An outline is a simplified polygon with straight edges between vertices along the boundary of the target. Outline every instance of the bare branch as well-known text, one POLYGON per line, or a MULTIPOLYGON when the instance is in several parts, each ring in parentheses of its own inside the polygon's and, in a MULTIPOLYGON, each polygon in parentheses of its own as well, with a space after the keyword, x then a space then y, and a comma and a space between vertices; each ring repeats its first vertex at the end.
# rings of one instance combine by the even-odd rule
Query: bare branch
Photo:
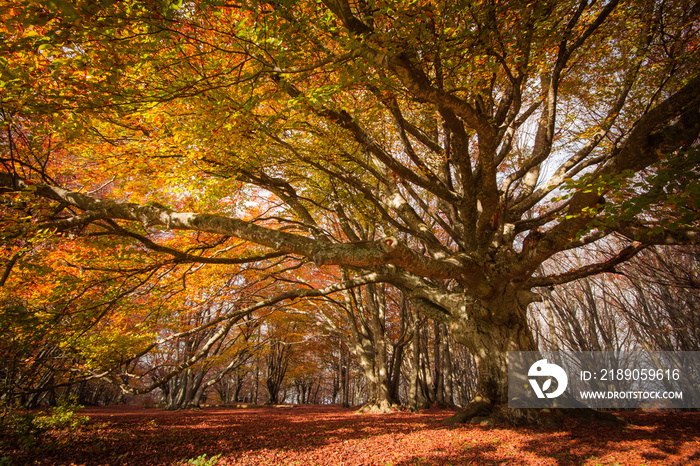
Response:
POLYGON ((639 252, 649 246, 639 242, 634 242, 619 252, 618 254, 604 262, 588 265, 572 271, 562 274, 544 277, 532 277, 527 282, 527 286, 536 287, 559 285, 594 275, 606 272, 614 272, 615 266, 630 259, 639 252))
POLYGON ((2 276, 0 276, 0 287, 4 286, 6 282, 10 275, 13 268, 22 255, 21 253, 16 253, 11 257, 7 263, 3 272, 2 276))
POLYGON ((658 245, 683 245, 696 244, 700 243, 700 228, 680 228, 673 230, 666 229, 666 224, 646 225, 640 222, 621 222, 611 228, 615 231, 630 239, 638 241, 642 241, 647 244, 658 245))

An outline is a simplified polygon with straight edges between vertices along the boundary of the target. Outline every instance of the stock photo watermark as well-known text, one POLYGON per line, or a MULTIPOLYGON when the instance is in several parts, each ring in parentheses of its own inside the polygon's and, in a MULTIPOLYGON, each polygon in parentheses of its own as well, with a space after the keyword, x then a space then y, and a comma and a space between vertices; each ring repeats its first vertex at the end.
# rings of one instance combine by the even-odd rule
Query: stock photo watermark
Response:
POLYGON ((683 409, 700 407, 700 352, 657 352, 639 351, 593 352, 553 351, 549 352, 508 352, 509 376, 508 394, 510 408, 554 408, 634 409, 639 408, 683 409))

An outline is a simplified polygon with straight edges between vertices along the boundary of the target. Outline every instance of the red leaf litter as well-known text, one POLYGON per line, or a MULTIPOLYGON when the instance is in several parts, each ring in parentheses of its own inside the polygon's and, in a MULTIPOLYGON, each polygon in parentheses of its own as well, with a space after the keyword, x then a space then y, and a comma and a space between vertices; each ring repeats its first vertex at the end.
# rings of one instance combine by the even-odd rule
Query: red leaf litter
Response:
POLYGON ((3 464, 60 465, 171 465, 198 464, 235 465, 377 465, 385 466, 420 465, 700 465, 700 412, 625 412, 619 414, 630 422, 628 426, 606 427, 572 421, 563 428, 527 428, 502 425, 487 427, 470 425, 446 426, 442 421, 454 412, 445 410, 427 410, 419 414, 399 413, 384 415, 355 414, 352 410, 333 406, 304 406, 289 408, 259 407, 246 408, 223 408, 211 407, 196 411, 175 411, 129 407, 88 408, 80 412, 91 420, 77 432, 53 432, 31 451, 0 451, 3 464))

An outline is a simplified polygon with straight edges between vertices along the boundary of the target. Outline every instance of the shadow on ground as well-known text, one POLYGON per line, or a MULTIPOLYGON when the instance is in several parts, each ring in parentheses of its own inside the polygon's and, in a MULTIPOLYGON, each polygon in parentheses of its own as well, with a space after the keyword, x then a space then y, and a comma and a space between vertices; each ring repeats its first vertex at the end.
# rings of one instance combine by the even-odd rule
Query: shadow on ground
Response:
POLYGON ((420 414, 358 415, 351 410, 333 406, 304 406, 292 408, 255 407, 251 408, 207 408, 196 411, 172 411, 126 407, 90 408, 80 413, 90 417, 90 422, 78 432, 57 432, 47 436, 42 444, 31 450, 0 451, 0 456, 12 460, 12 464, 59 465, 157 465, 186 464, 184 460, 220 455, 216 464, 381 465, 398 465, 539 464, 564 465, 597 464, 700 464, 700 413, 621 413, 632 423, 624 427, 605 427, 574 422, 561 429, 464 426, 445 426, 442 421, 454 412, 443 410, 428 410, 420 414))

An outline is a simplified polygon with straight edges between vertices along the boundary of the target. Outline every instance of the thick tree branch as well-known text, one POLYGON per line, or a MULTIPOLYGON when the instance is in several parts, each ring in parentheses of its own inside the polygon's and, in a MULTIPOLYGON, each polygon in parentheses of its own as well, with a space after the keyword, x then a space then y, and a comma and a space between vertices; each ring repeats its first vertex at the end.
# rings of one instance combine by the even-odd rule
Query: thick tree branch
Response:
POLYGON ((342 265, 352 267, 369 268, 396 265, 418 275, 436 279, 456 278, 471 284, 481 278, 479 269, 466 255, 457 254, 441 259, 433 259, 414 251, 395 238, 390 237, 377 241, 358 243, 329 243, 294 234, 262 227, 253 223, 219 215, 176 212, 160 205, 141 205, 133 203, 121 203, 42 184, 29 185, 6 174, 0 174, 0 188, 13 189, 15 185, 38 196, 62 202, 86 211, 94 212, 97 217, 140 222, 147 226, 160 226, 173 230, 193 230, 235 237, 270 248, 275 251, 309 258, 319 265, 342 265))
POLYGON ((566 273, 544 277, 532 277, 526 283, 526 287, 536 287, 558 285, 581 279, 589 276, 607 272, 613 272, 616 266, 630 259, 642 250, 649 246, 639 242, 634 242, 619 252, 613 257, 604 262, 588 265, 566 273))
POLYGON ((14 266, 16 265, 17 261, 21 258, 22 254, 20 253, 16 253, 10 258, 5 266, 2 276, 0 276, 0 287, 3 287, 8 279, 14 266))
POLYGON ((550 155, 554 138, 559 89, 562 73, 567 66, 568 62, 574 51, 581 47, 584 43, 602 24, 617 6, 618 0, 610 1, 602 10, 593 22, 589 25, 581 36, 570 45, 569 40, 575 26, 588 5, 588 0, 582 0, 577 10, 572 17, 565 31, 564 36, 560 44, 557 60, 550 75, 541 77, 542 89, 545 94, 544 101, 544 109, 540 118, 531 156, 515 176, 517 179, 522 178, 522 197, 529 197, 535 188, 541 171, 541 165, 550 155))
POLYGON ((700 228, 693 229, 689 228, 680 228, 673 230, 668 229, 663 224, 651 225, 645 225, 640 222, 626 221, 628 222, 621 222, 614 226, 612 230, 632 240, 639 241, 652 245, 677 245, 700 244, 700 228))
MULTIPOLYGON (((684 86, 641 118, 619 151, 602 167, 594 175, 617 175, 627 170, 637 171, 646 167, 657 161, 661 155, 671 153, 696 141, 700 132, 700 75, 692 79, 684 86)), ((544 237, 533 247, 523 251, 519 256, 519 272, 528 275, 541 263, 553 254, 561 250, 594 220, 595 214, 589 210, 595 207, 601 200, 606 191, 596 190, 582 190, 575 193, 570 200, 568 208, 569 215, 546 233, 544 237)))
MULTIPOLYGON (((317 107, 311 106, 312 111, 318 115, 331 121, 340 127, 350 132, 358 143, 369 153, 373 155, 387 167, 399 176, 423 188, 448 201, 455 202, 459 200, 458 196, 447 188, 431 171, 425 170, 420 173, 402 164, 373 138, 371 134, 364 128, 346 110, 336 110, 326 107, 317 107)), ((280 77, 276 77, 276 81, 291 97, 301 97, 302 92, 280 77)))
POLYGON ((219 264, 225 264, 229 265, 244 264, 263 261, 284 256, 284 252, 273 252, 257 256, 247 257, 228 258, 222 257, 213 257, 190 254, 179 250, 158 244, 147 237, 117 226, 111 224, 111 229, 107 234, 114 234, 120 236, 130 237, 135 239, 151 250, 167 254, 173 257, 177 262, 186 263, 219 264))

